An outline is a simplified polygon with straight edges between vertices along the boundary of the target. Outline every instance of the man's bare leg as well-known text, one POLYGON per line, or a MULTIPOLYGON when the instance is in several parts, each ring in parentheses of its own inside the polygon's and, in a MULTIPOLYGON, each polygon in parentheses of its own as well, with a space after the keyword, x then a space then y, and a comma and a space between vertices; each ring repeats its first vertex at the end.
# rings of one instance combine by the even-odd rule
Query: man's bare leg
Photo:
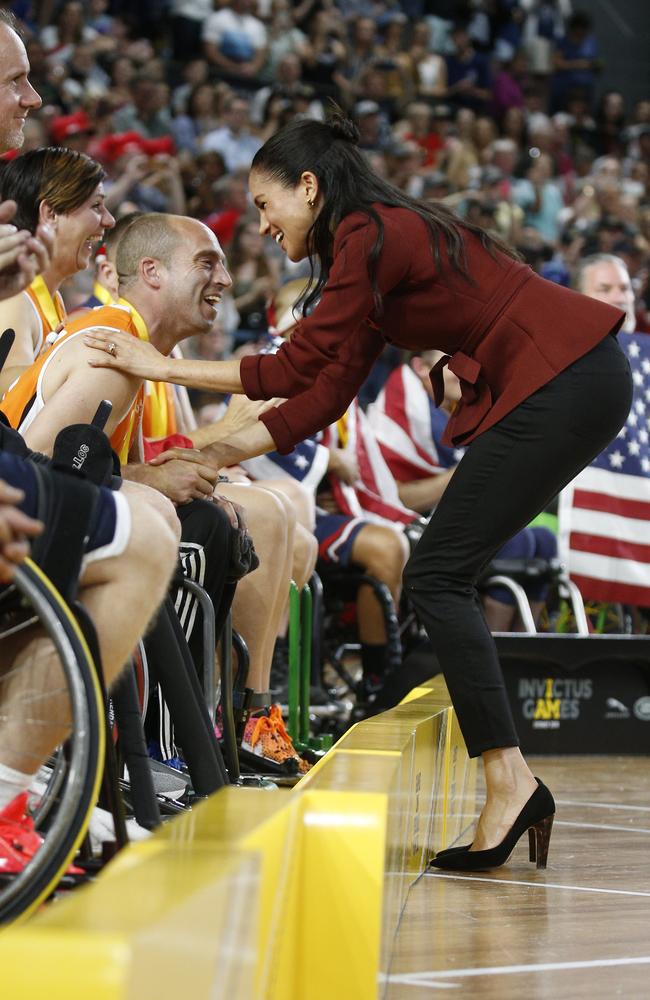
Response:
POLYGON ((229 483, 219 485, 219 493, 244 507, 248 526, 260 561, 259 567, 239 581, 233 605, 233 625, 246 641, 251 656, 247 686, 257 693, 268 692, 273 649, 291 577, 294 523, 289 520, 283 503, 271 493, 256 486, 229 483))
MULTIPOLYGON (((128 500, 131 516, 131 533, 126 550, 120 555, 90 563, 82 577, 79 598, 90 614, 97 631, 106 681, 109 685, 119 674, 164 596, 177 559, 177 538, 164 516, 147 503, 132 496, 128 500)), ((57 745, 65 739, 70 727, 69 702, 58 658, 46 638, 36 638, 21 649, 14 643, 14 657, 7 643, 8 665, 0 682, 0 764, 24 775, 32 775, 57 745)))
MULTIPOLYGON (((390 590, 396 609, 399 605, 403 569, 408 558, 408 546, 404 535, 388 527, 369 524, 363 526, 357 535, 352 546, 351 561, 369 575, 386 584, 390 590)), ((360 641, 369 645, 378 645, 387 643, 386 627, 383 612, 371 588, 366 585, 359 587, 357 602, 357 616, 360 641)))

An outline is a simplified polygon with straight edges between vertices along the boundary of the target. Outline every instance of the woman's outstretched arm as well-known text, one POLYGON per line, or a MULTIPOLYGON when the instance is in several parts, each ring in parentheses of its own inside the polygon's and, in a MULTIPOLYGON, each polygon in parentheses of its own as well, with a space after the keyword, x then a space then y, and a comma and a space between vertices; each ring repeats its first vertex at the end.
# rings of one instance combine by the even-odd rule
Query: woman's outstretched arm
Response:
POLYGON ((88 363, 94 367, 112 368, 154 381, 170 382, 199 389, 221 393, 243 393, 239 361, 210 361, 170 358, 163 355, 150 343, 138 339, 129 334, 101 329, 92 329, 84 337, 84 344, 96 350, 96 357, 88 363))

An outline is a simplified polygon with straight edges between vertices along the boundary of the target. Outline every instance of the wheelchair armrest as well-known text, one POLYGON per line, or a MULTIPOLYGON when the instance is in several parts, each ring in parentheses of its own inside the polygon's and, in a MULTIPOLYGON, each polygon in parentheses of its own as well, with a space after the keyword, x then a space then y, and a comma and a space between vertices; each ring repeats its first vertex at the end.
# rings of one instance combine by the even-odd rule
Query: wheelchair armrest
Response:
POLYGON ((484 584, 490 577, 499 575, 509 577, 519 583, 543 580, 549 582, 555 579, 561 574, 563 567, 559 559, 547 559, 535 557, 527 559, 495 559, 485 568, 478 581, 479 586, 484 584))

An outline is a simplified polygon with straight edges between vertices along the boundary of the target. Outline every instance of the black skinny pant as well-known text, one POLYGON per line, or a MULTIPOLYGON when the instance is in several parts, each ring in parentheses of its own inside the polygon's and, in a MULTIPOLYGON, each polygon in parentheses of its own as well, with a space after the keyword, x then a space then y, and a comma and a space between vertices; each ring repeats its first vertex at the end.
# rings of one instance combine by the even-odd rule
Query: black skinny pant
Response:
POLYGON ((403 573, 405 588, 427 632, 442 669, 470 756, 477 756, 486 750, 519 745, 493 638, 486 623, 476 589, 477 578, 502 545, 519 530, 526 526, 569 481, 608 445, 626 420, 632 400, 632 382, 628 361, 613 336, 607 336, 596 347, 524 401, 498 423, 475 439, 469 446, 403 573))

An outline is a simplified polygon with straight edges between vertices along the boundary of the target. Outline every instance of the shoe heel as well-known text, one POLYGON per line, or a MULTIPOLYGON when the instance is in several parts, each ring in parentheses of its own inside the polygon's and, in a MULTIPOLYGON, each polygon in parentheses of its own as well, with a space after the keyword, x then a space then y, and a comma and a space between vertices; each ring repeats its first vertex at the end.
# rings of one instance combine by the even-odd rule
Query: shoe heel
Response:
POLYGON ((547 865, 547 860, 551 834, 554 818, 554 814, 551 815, 542 820, 529 829, 529 837, 530 861, 536 861, 537 869, 545 869, 547 865))
POLYGON ((533 827, 528 829, 529 847, 529 860, 531 863, 536 861, 536 840, 535 831, 533 827))

